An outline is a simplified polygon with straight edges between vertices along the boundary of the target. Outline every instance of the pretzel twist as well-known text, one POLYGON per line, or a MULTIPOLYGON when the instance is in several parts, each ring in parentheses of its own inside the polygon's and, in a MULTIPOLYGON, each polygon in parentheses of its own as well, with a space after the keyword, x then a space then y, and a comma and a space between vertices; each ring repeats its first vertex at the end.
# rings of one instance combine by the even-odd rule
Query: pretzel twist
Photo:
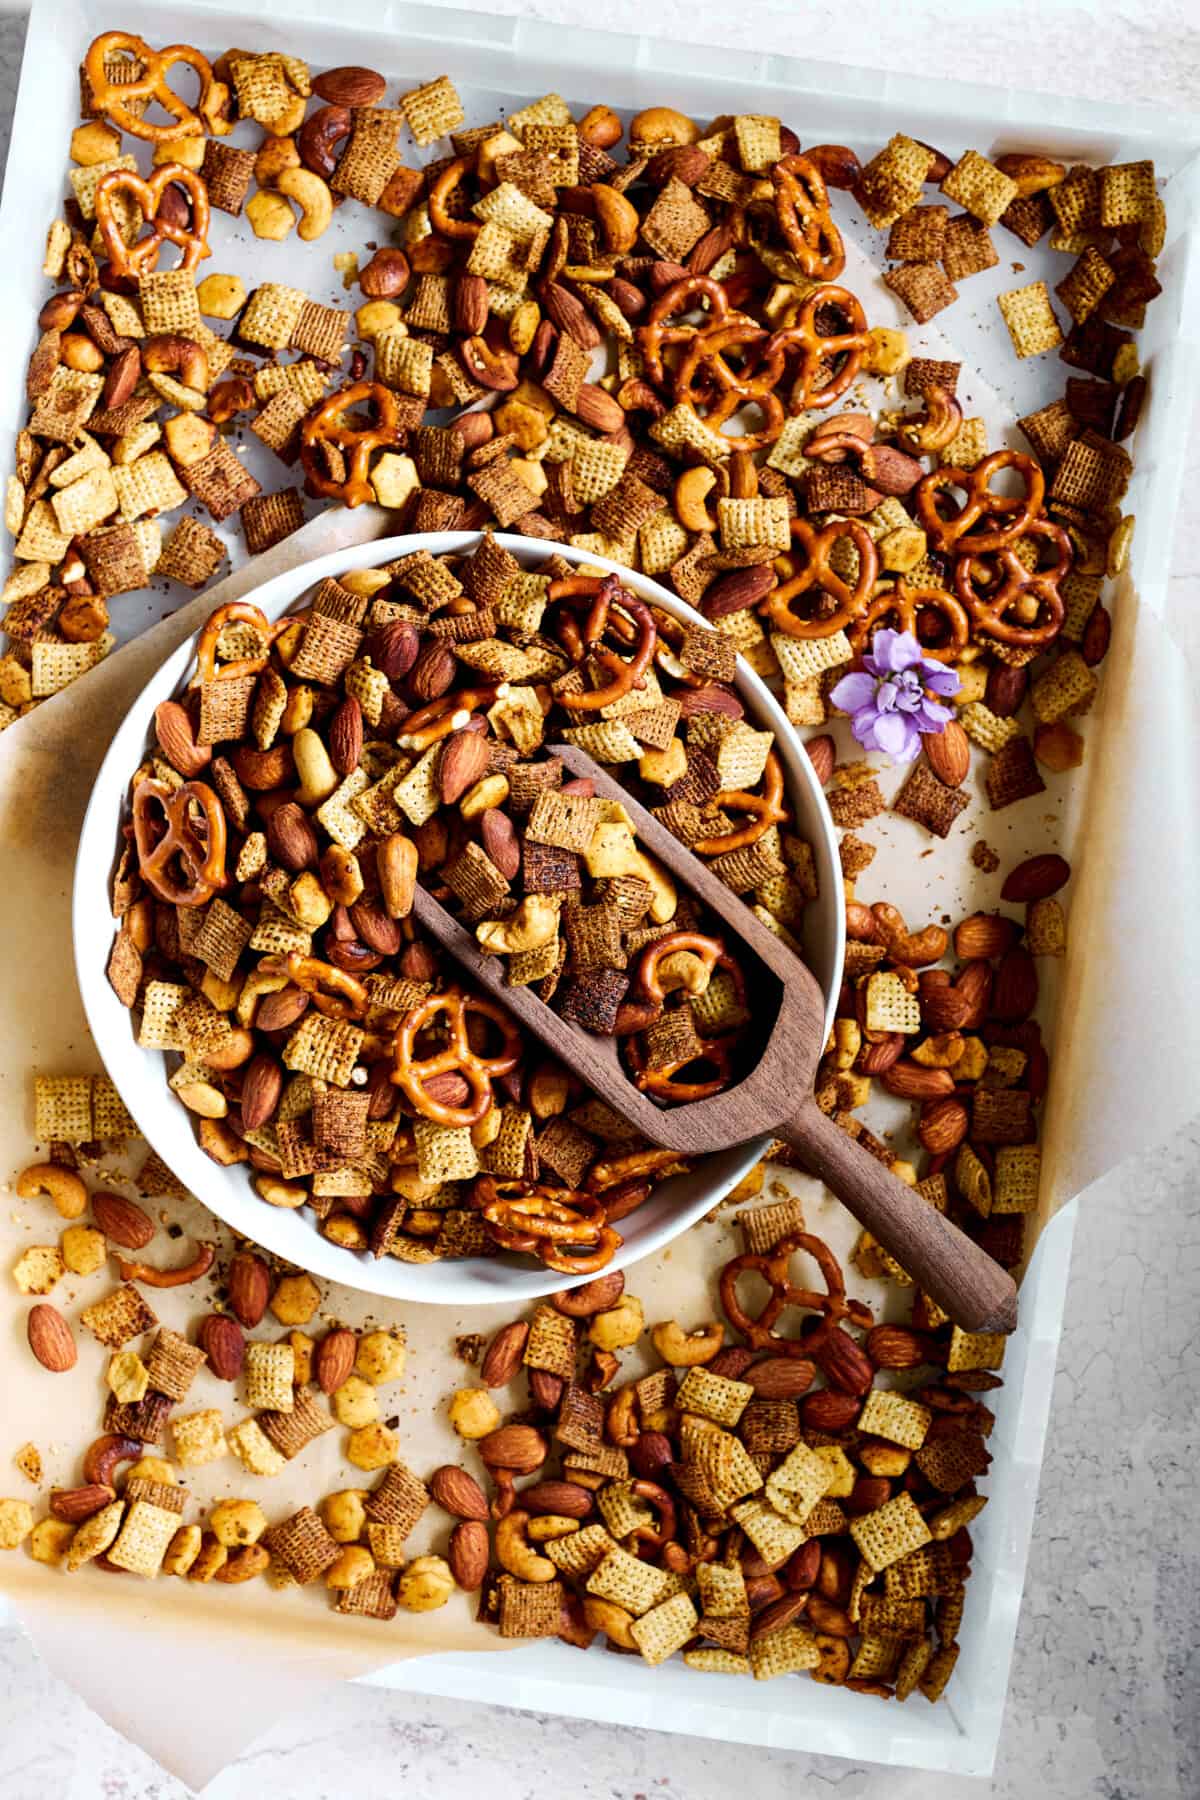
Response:
POLYGON ((678 1152, 660 1149, 648 1149, 600 1159, 592 1165, 587 1177, 587 1187, 590 1192, 604 1194, 628 1184, 638 1184, 645 1178, 665 1178, 668 1173, 682 1172, 688 1164, 678 1152))
POLYGON ((827 283, 803 300, 793 324, 777 332, 765 354, 771 356, 773 348, 799 353, 800 371, 789 398, 792 412, 826 407, 843 394, 857 375, 869 343, 866 315, 855 294, 843 287, 827 283), (849 330, 825 335, 817 327, 826 308, 838 311, 849 324, 849 330), (832 360, 841 358, 838 369, 831 371, 832 360))
POLYGON ((745 824, 728 831, 693 842, 690 847, 694 854, 712 857, 756 843, 773 826, 787 822, 791 813, 784 799, 784 780, 782 766, 776 751, 768 752, 764 770, 762 794, 741 790, 720 790, 709 803, 716 810, 752 815, 745 824))
POLYGON ((450 691, 410 714, 404 721, 399 741, 404 748, 422 752, 454 731, 463 728, 468 720, 478 709, 489 706, 507 690, 507 683, 500 682, 450 691))
POLYGON ((676 400, 691 407, 709 428, 726 437, 722 427, 747 405, 759 408, 765 421, 759 431, 730 435, 730 441, 746 451, 764 447, 778 437, 785 419, 784 405, 774 390, 783 374, 784 358, 767 331, 752 323, 735 320, 712 325, 694 336, 675 376, 674 391, 676 400), (758 354, 753 370, 731 368, 725 358, 725 351, 740 347, 758 354))
POLYGON ((968 472, 948 465, 926 474, 914 489, 917 518, 933 548, 944 553, 974 553, 1000 550, 1022 536, 1040 513, 1045 493, 1045 480, 1039 465, 1031 458, 1013 449, 999 449, 983 459, 968 472), (993 475, 1006 468, 1015 468, 1025 484, 1024 497, 993 494, 990 485, 993 475), (949 489, 959 489, 966 497, 960 509, 947 517, 938 510, 939 498, 949 489), (983 530, 973 530, 984 520, 983 530))
POLYGON ((1063 528, 1048 520, 1034 519, 1017 540, 981 557, 968 550, 955 559, 954 577, 957 593, 978 630, 992 639, 1022 648, 1042 648, 1060 633, 1066 609, 1058 586, 1073 564, 1072 542, 1063 528), (1055 564, 1049 569, 1028 568, 1018 554, 1017 543, 1031 539, 1054 550, 1055 564), (976 581, 980 569, 987 580, 982 592, 976 581))
POLYGON ((970 624, 966 610, 947 590, 934 587, 910 588, 902 576, 894 584, 878 593, 847 635, 856 655, 867 650, 874 632, 885 624, 914 636, 926 656, 936 661, 953 662, 961 655, 969 640, 970 624), (935 620, 941 620, 941 631, 935 635, 935 620))
POLYGON ((178 907, 203 905, 226 886, 226 819, 219 797, 211 787, 192 779, 175 788, 148 776, 133 789, 132 806, 134 837, 141 877, 159 898, 178 907), (172 873, 172 865, 178 857, 179 873, 172 873), (199 808, 200 818, 194 817, 193 808, 199 808))
POLYGON ((270 643, 291 620, 284 620, 273 627, 259 608, 248 602, 238 601, 225 604, 214 611, 204 625, 197 641, 196 656, 198 674, 201 683, 238 678, 261 672, 268 664, 270 643), (259 635, 266 647, 260 656, 217 663, 217 650, 220 636, 227 625, 240 623, 252 626, 259 635))
POLYGON ((221 136, 230 130, 229 122, 221 116, 229 89, 216 80, 210 63, 195 47, 176 43, 157 51, 136 34, 115 29, 97 36, 85 54, 83 67, 95 111, 120 130, 145 141, 158 142, 204 134, 207 129, 221 136), (201 91, 195 110, 170 88, 165 77, 176 64, 186 64, 198 75, 201 91), (106 65, 110 57, 126 52, 142 65, 142 74, 132 82, 119 84, 110 80, 106 65), (134 114, 127 104, 132 100, 156 102, 171 114, 171 124, 156 124, 134 114))
POLYGON ((521 1180, 501 1180, 491 1176, 480 1176, 472 1192, 472 1205, 482 1213, 490 1234, 501 1247, 536 1255, 547 1268, 566 1274, 593 1273, 606 1266, 623 1240, 607 1223, 605 1204, 594 1195, 570 1189, 558 1189, 521 1180))
POLYGON ((301 457, 310 491, 315 495, 339 499, 350 509, 375 498, 368 477, 371 454, 378 449, 400 444, 397 395, 381 383, 363 380, 334 393, 304 419, 301 434, 301 457), (345 480, 337 480, 322 471, 318 461, 320 444, 330 444, 350 456, 345 480), (355 427, 342 422, 348 410, 364 403, 371 405, 378 416, 376 425, 355 427))
POLYGON ((575 597, 589 598, 591 603, 581 628, 567 617, 560 621, 561 636, 574 660, 581 662, 588 653, 610 675, 608 683, 580 694, 567 696, 564 703, 573 712, 595 712, 621 698, 642 683, 653 656, 657 640, 657 629, 649 607, 622 587, 619 577, 611 575, 601 577, 571 576, 552 581, 548 590, 548 602, 575 597), (621 636, 617 629, 622 612, 631 623, 637 634, 632 656, 627 660, 602 642, 609 629, 621 636))
POLYGON ((662 357, 663 349, 690 340, 696 333, 696 327, 668 322, 677 314, 691 309, 701 297, 709 302, 708 326, 724 322, 729 318, 730 304, 725 288, 718 282, 705 275, 691 275, 681 279, 663 292, 652 304, 646 323, 637 329, 637 339, 643 354, 647 378, 661 386, 667 381, 662 357))
POLYGON ((298 952, 263 959, 259 969, 270 975, 285 975, 289 981, 311 997, 315 1008, 326 1017, 341 1020, 365 1018, 369 1007, 369 995, 362 983, 351 974, 325 962, 298 952))
POLYGON ((199 174, 174 161, 156 168, 148 179, 143 179, 134 169, 111 169, 99 178, 95 190, 95 216, 110 266, 117 276, 138 277, 154 271, 162 244, 168 240, 184 252, 178 270, 188 272, 212 253, 206 240, 211 216, 206 184, 199 174), (129 246, 122 235, 114 201, 118 193, 128 193, 138 202, 150 233, 129 246), (164 192, 173 185, 186 189, 191 205, 191 223, 185 227, 158 216, 164 192))
POLYGON ((847 1300, 841 1268, 829 1247, 820 1239, 801 1231, 784 1237, 769 1254, 742 1254, 725 1265, 720 1277, 721 1302, 728 1320, 752 1348, 794 1358, 809 1356, 826 1343, 840 1320, 852 1315, 852 1303, 847 1300), (827 1287, 824 1293, 794 1286, 790 1279, 790 1259, 797 1250, 807 1251, 815 1260, 827 1287), (816 1328, 798 1340, 777 1335, 774 1327, 789 1306, 818 1312, 823 1316, 816 1328), (752 1272, 761 1276, 771 1288, 771 1295, 758 1315, 747 1312, 738 1295, 739 1276, 752 1272))
POLYGON ((449 162, 438 176, 429 192, 427 203, 429 218, 435 232, 443 237, 454 240, 473 240, 482 228, 480 221, 460 219, 452 216, 445 209, 451 195, 460 185, 473 166, 473 159, 466 157, 458 157, 449 162))
POLYGON ((675 1537, 677 1518, 675 1501, 663 1487, 647 1479, 637 1479, 632 1482, 630 1490, 632 1497, 646 1501, 656 1514, 655 1523, 636 1526, 631 1534, 637 1546, 637 1555, 652 1556, 675 1537))
POLYGON ((819 531, 803 518, 791 520, 792 543, 807 560, 800 572, 768 593, 763 608, 777 630, 796 638, 817 639, 828 637, 860 618, 867 608, 878 572, 878 555, 875 544, 863 525, 857 519, 834 520, 819 531), (853 586, 833 570, 829 561, 836 542, 848 538, 858 552, 858 568, 853 586), (807 594, 826 594, 837 602, 834 612, 818 617, 804 617, 793 610, 792 602, 807 594))
POLYGON ((776 215, 780 229, 804 275, 825 282, 835 282, 846 266, 842 238, 832 219, 826 183, 817 165, 802 153, 781 158, 771 170, 776 215))
POLYGON ((492 1106, 492 1077, 510 1073, 521 1059, 521 1038, 513 1021, 500 1006, 481 996, 468 996, 454 990, 431 996, 403 1016, 396 1035, 392 1079, 421 1116, 451 1128, 475 1125, 492 1106), (471 1013, 486 1018, 499 1027, 505 1044, 498 1057, 482 1057, 472 1048, 468 1033, 468 1019, 471 1013), (450 1072, 461 1074, 471 1093, 470 1102, 459 1107, 431 1098, 424 1085, 433 1077, 450 1072), (443 1049, 424 1059, 415 1055, 415 1042, 421 1033, 431 1028, 440 1017, 445 1019, 449 1040, 443 1049))
POLYGON ((733 1063, 733 1057, 740 1033, 736 1031, 702 1040, 703 1046, 699 1054, 669 1060, 653 1069, 647 1067, 646 1054, 636 1036, 629 1038, 628 1051, 636 1086, 642 1091, 674 1104, 682 1104, 707 1099, 723 1091, 728 1085, 733 1063), (710 1064, 716 1073, 704 1080, 679 1081, 674 1079, 682 1070, 700 1063, 710 1064))

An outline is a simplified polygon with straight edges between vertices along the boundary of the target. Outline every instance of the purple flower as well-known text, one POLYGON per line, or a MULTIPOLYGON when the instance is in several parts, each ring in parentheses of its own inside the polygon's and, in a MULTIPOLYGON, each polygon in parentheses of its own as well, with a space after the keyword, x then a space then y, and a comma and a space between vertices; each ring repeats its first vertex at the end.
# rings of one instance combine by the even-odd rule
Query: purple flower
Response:
POLYGON ((881 752, 897 763, 907 763, 917 756, 922 733, 942 733, 955 712, 930 698, 930 693, 949 698, 958 692, 961 680, 953 669, 925 657, 913 634, 883 628, 875 633, 869 653, 863 659, 863 669, 847 675, 833 689, 830 697, 834 705, 852 716, 852 734, 864 748, 881 752))

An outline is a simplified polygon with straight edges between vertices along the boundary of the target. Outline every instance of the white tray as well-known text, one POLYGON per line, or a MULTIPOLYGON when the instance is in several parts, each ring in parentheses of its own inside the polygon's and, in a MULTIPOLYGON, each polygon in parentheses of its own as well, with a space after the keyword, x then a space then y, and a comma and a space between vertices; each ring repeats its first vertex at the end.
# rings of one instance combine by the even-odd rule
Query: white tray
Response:
MULTIPOLYGON (((727 111, 778 113, 809 141, 844 141, 870 153, 898 129, 938 144, 948 155, 1035 147, 1065 159, 1109 162, 1153 158, 1167 185, 1169 239, 1158 269, 1164 287, 1139 341, 1154 398, 1137 440, 1137 469, 1128 503, 1138 516, 1132 572, 1145 604, 1164 613, 1170 549, 1200 356, 1200 121, 1145 107, 1119 108, 837 66, 432 7, 339 0, 336 23, 328 22, 326 0, 263 0, 244 12, 216 4, 120 5, 119 24, 158 43, 190 40, 212 55, 233 44, 289 50, 318 67, 358 61, 409 87, 444 72, 457 83, 472 124, 495 118, 551 88, 562 93, 577 114, 601 99, 628 114, 647 104, 670 102, 705 118, 727 111)), ((988 1507, 973 1527, 975 1558, 957 1670, 943 1703, 932 1708, 916 1697, 903 1707, 799 1680, 757 1685, 666 1665, 653 1672, 596 1648, 584 1655, 560 1645, 534 1645, 495 1656, 486 1669, 487 1698, 499 1704, 696 1735, 972 1775, 989 1774, 998 1742, 1033 1518, 1076 1212, 1074 1203, 1044 1233, 1022 1288, 1022 1325, 1010 1344, 997 1403, 988 1507)), ((45 285, 30 245, 62 207, 64 148, 76 114, 76 66, 91 36, 115 23, 111 0, 34 0, 0 220, 7 273, 0 300, 10 351, 0 378, 0 424, 6 456, 24 416, 23 371, 45 285)), ((938 321, 963 357, 1020 414, 1052 397, 1063 365, 1017 364, 998 320, 992 296, 1018 279, 1061 278, 1067 263, 1040 247, 1030 250, 1000 232, 1001 266, 973 279, 958 305, 938 321)), ((347 303, 327 256, 383 233, 379 215, 344 206, 316 255, 295 243, 270 248, 270 275, 303 285, 314 297, 347 303)), ((371 1678, 379 1685, 477 1700, 483 1683, 477 1657, 443 1656, 404 1662, 371 1678)), ((162 584, 149 603, 117 601, 118 621, 136 629, 183 597, 162 584)), ((246 228, 216 214, 213 268, 225 244, 245 269, 246 228)), ((878 255, 879 240, 842 207, 838 218, 878 255)), ((406 161, 426 161, 440 152, 408 147, 406 161)), ((274 463, 266 485, 289 485, 274 463)))

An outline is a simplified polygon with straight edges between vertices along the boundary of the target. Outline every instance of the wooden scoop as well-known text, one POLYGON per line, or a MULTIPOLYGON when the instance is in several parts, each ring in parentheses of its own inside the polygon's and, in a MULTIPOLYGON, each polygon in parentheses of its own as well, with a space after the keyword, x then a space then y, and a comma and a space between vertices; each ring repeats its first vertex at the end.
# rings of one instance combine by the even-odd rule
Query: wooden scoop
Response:
POLYGON ((1017 1293, 1012 1277, 944 1216, 889 1171, 817 1107, 813 1091, 817 1066, 824 1049, 824 998, 813 974, 709 869, 580 749, 560 743, 549 748, 575 775, 592 781, 596 795, 620 802, 645 848, 724 922, 727 938, 738 938, 776 982, 778 1010, 756 1066, 739 1084, 710 1098, 663 1109, 636 1087, 620 1062, 616 1039, 593 1034, 563 1019, 528 988, 506 985, 502 960, 482 953, 473 935, 418 884, 413 906, 418 921, 466 971, 565 1064, 657 1146, 693 1156, 725 1149, 764 1134, 783 1138, 799 1152, 807 1169, 835 1193, 861 1223, 955 1322, 969 1332, 1011 1332, 1017 1321, 1017 1293))

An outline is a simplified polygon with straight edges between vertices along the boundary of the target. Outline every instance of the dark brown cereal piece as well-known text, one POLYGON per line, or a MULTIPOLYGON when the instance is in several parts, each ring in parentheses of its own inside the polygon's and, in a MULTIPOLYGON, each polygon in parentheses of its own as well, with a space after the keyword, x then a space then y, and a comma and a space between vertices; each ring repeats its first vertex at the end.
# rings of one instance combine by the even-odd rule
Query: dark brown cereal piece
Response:
POLYGON ((954 1493, 986 1470, 991 1460, 984 1438, 977 1432, 963 1431, 950 1436, 931 1439, 916 1451, 914 1460, 927 1480, 942 1493, 954 1493))
POLYGON ((314 681, 327 686, 335 685, 358 653, 363 634, 359 629, 326 613, 314 613, 307 619, 299 648, 290 666, 290 673, 300 680, 314 681))
POLYGON ((680 664, 688 673, 702 677, 707 681, 728 683, 733 681, 737 670, 737 648, 733 640, 722 633, 690 625, 685 632, 678 651, 680 664))
POLYGON ((948 217, 948 208, 940 205, 914 206, 892 223, 885 254, 888 259, 904 262, 936 262, 941 258, 948 217))
POLYGON ((304 1506, 288 1519, 270 1528, 262 1539, 272 1557, 301 1585, 309 1584, 333 1564, 341 1553, 340 1547, 330 1535, 317 1515, 310 1507, 304 1506))
POLYGON ((567 1187, 577 1188, 597 1154, 597 1144, 586 1134, 564 1117, 555 1117, 550 1120, 535 1142, 538 1158, 541 1165, 548 1169, 567 1187))
POLYGON ((603 813, 603 802, 591 796, 560 793, 550 789, 543 789, 534 802, 526 828, 526 841, 549 845, 581 854, 587 851, 603 813))
POLYGON ((962 366, 960 362, 919 357, 915 357, 905 367, 904 393, 910 397, 923 397, 932 386, 942 387, 953 396, 956 392, 958 379, 962 366))
POLYGON ((366 1150, 366 1131, 370 1097, 367 1093, 356 1091, 328 1090, 314 1096, 312 1114, 313 1142, 318 1149, 337 1157, 340 1167, 356 1163, 366 1150))
POLYGON ((545 1582, 525 1582, 505 1577, 499 1584, 499 1631, 502 1638, 534 1639, 555 1637, 560 1629, 564 1592, 562 1583, 556 1580, 545 1582))
POLYGON ((157 1318, 136 1287, 126 1284, 115 1289, 102 1299, 86 1307, 80 1315, 81 1321, 105 1348, 119 1350, 134 1337, 139 1336, 158 1323, 157 1318))
POLYGON ((1024 1144, 1029 1138, 1031 1122, 1031 1096, 1027 1090, 1012 1088, 993 1088, 980 1085, 975 1088, 972 1100, 971 1138, 983 1144, 1000 1145, 1024 1144))
POLYGON ((1047 199, 1044 193, 1025 196, 1019 196, 1010 202, 999 222, 1018 237, 1020 241, 1028 247, 1036 245, 1050 228, 1053 223, 1053 216, 1047 199))
POLYGON ((1060 398, 1017 420, 1018 424, 1044 467, 1051 468, 1062 458, 1076 434, 1077 424, 1065 398, 1060 398))
POLYGON ((363 1616, 388 1621, 394 1618, 397 1610, 397 1601, 393 1590, 395 1576, 394 1571, 378 1567, 353 1586, 339 1590, 335 1609, 338 1614, 363 1616))
POLYGON ((235 217, 240 215, 254 174, 255 152, 233 147, 215 138, 207 138, 201 172, 210 205, 235 217))
POLYGON ((380 1483, 369 1495, 364 1508, 367 1520, 397 1525, 408 1535, 429 1505, 431 1497, 427 1488, 402 1462, 396 1462, 389 1467, 380 1483))
POLYGON ((219 567, 226 554, 225 544, 205 523, 185 515, 178 520, 163 550, 155 570, 156 575, 169 577, 192 589, 202 588, 219 567))
POLYGON ((892 804, 892 811, 915 821, 933 834, 943 838, 948 836, 957 817, 969 804, 968 796, 959 789, 948 787, 922 762, 915 767, 892 804))
MULTIPOLYGON (((132 524, 120 523, 91 530, 79 540, 79 548, 92 585, 100 594, 110 597, 142 588, 149 578, 142 547, 132 524)), ((159 562, 158 572, 170 574, 169 545, 159 562)), ((187 585, 202 585, 198 582, 187 585)))
POLYGON ((304 522, 304 504, 298 489, 292 488, 274 493, 251 496, 241 509, 241 521, 248 549, 254 556, 265 551, 300 529, 304 522))
POLYGON ((690 746, 687 752, 687 767, 684 775, 663 792, 667 805, 682 801, 701 807, 721 790, 722 783, 716 760, 707 750, 690 746))
POLYGON ((661 190, 654 205, 642 220, 642 238, 665 261, 682 262, 709 228, 711 221, 708 213, 682 181, 673 176, 661 190))
POLYGON ((294 461, 299 447, 299 429, 307 410, 302 396, 293 387, 281 387, 251 422, 249 430, 284 461, 294 461))
POLYGON ((904 264, 884 275, 884 281, 901 299, 916 322, 922 325, 958 299, 957 291, 937 263, 930 262, 904 264))
MULTIPOLYGON (((603 1440, 605 1408, 601 1398, 588 1393, 570 1380, 563 1393, 555 1428, 556 1441, 574 1451, 586 1454, 599 1453, 608 1449, 603 1440)), ((625 1474, 623 1454, 619 1474, 625 1474)))
POLYGON ((447 428, 423 426, 410 433, 408 448, 416 465, 422 484, 426 486, 449 488, 457 485, 460 479, 465 442, 460 434, 447 428))
POLYGON ((205 1360, 205 1352, 187 1341, 182 1335, 167 1327, 160 1327, 144 1360, 150 1387, 175 1402, 181 1402, 186 1398, 196 1373, 205 1360))
POLYGON ((991 809, 999 810, 1015 802, 1043 792, 1046 787, 1038 769, 1031 742, 1026 736, 1019 736, 1004 744, 990 760, 985 775, 985 787, 991 809))
POLYGON ((828 796, 831 814, 837 826, 847 828, 862 825, 886 810, 886 802, 877 782, 872 778, 854 785, 835 788, 829 791, 828 796))
POLYGON ((217 522, 222 522, 260 492, 260 485, 241 461, 225 439, 218 438, 212 450, 199 461, 180 467, 178 472, 188 490, 205 508, 217 522))
POLYGON ((348 313, 340 308, 323 305, 306 298, 289 342, 289 348, 322 362, 336 363, 342 355, 350 322, 348 313))
POLYGON ((104 1428, 106 1432, 147 1444, 161 1444, 173 1403, 167 1396, 148 1390, 141 1400, 135 1403, 119 1403, 113 1395, 109 1395, 104 1414, 104 1428))
POLYGON ((536 508, 537 497, 508 461, 499 459, 467 477, 467 484, 488 507, 501 528, 506 528, 536 508))
POLYGON ((115 937, 107 968, 108 979, 119 999, 128 1009, 135 1005, 141 984, 143 968, 142 956, 129 932, 122 929, 115 937))
POLYGON ((461 902, 464 918, 473 923, 483 920, 509 893, 509 882, 478 843, 471 841, 466 844, 460 854, 443 872, 446 884, 461 902))
POLYGON ((574 1379, 578 1346, 576 1328, 572 1320, 549 1305, 543 1304, 535 1308, 522 1358, 524 1366, 558 1375, 568 1382, 574 1379))
POLYGON ((964 214, 951 219, 946 228, 944 243, 940 258, 948 280, 953 283, 982 272, 997 265, 999 260, 987 226, 964 214))
POLYGON ((332 1429, 335 1423, 333 1416, 311 1387, 300 1387, 295 1394, 291 1412, 268 1410, 257 1414, 257 1423, 273 1445, 286 1459, 291 1460, 319 1436, 332 1429))
POLYGON ((573 412, 577 406, 580 390, 587 377, 590 365, 589 353, 564 331, 559 335, 551 365, 542 379, 542 385, 551 396, 568 411, 573 412))
POLYGON ((623 948, 620 916, 616 907, 604 902, 593 905, 575 905, 568 909, 564 917, 564 926, 574 971, 619 970, 626 967, 626 958, 623 948))
POLYGON ((212 744, 230 741, 239 741, 248 735, 250 715, 257 683, 255 675, 202 682, 200 686, 200 717, 196 740, 198 744, 212 744))
POLYGON ((614 1030, 618 1011, 628 989, 628 977, 614 969, 597 969, 570 977, 564 990, 560 1011, 563 1018, 593 1032, 607 1034, 614 1030))

